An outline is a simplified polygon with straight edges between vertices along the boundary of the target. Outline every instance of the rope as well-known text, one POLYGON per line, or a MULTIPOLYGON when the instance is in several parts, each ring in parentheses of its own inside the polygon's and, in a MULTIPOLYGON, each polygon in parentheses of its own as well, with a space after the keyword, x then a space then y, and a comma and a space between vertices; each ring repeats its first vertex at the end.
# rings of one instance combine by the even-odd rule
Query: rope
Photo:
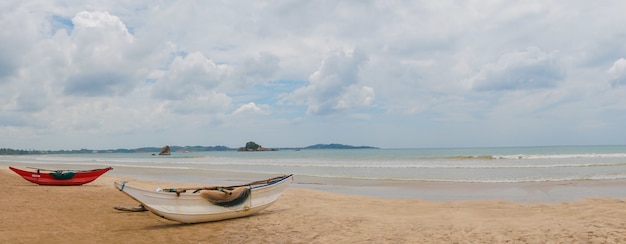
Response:
POLYGON ((275 182, 286 178, 292 175, 282 175, 284 176, 280 176, 264 180, 255 181, 247 184, 227 186, 200 187, 180 188, 176 188, 162 189, 162 191, 167 192, 174 192, 179 196, 180 194, 185 192, 189 190, 194 190, 193 193, 196 193, 202 190, 231 190, 234 188, 238 187, 247 186, 251 187, 253 185, 267 184, 271 184, 275 182))

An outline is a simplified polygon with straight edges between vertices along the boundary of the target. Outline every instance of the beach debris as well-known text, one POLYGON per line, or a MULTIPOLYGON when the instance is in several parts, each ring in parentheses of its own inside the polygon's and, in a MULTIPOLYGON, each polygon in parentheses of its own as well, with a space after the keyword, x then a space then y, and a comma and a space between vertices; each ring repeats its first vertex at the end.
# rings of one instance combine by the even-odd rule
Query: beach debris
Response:
POLYGON ((114 209, 121 211, 135 212, 139 212, 148 211, 143 205, 138 205, 140 206, 115 206, 114 209))

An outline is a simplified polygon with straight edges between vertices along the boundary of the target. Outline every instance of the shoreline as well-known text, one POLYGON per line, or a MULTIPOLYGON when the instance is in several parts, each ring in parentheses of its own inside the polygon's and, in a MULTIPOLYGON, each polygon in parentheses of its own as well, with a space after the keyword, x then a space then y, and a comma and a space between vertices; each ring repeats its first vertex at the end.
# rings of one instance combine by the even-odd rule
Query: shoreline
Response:
POLYGON ((194 185, 198 184, 142 180, 105 174, 93 182, 82 186, 39 186, 26 181, 3 166, 0 172, 0 179, 5 185, 5 197, 0 198, 0 205, 4 210, 0 224, 0 243, 52 242, 93 243, 299 243, 396 243, 505 242, 528 243, 563 242, 619 243, 626 240, 626 211, 624 200, 613 198, 589 198, 573 202, 557 203, 520 203, 502 200, 433 201, 417 199, 397 199, 335 193, 295 187, 287 188, 277 202, 258 214, 247 217, 222 221, 196 224, 182 224, 160 218, 145 212, 126 212, 115 210, 113 206, 138 206, 137 202, 112 187, 114 181, 124 180, 142 184, 146 187, 169 185, 194 185))

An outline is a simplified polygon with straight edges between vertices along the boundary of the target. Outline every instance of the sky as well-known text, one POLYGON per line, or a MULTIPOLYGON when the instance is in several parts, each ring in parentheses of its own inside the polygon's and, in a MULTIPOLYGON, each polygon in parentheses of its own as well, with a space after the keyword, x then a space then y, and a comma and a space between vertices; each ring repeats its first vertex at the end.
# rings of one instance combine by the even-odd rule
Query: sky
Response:
POLYGON ((265 147, 298 147, 330 143, 387 148, 491 147, 570 145, 626 145, 626 1, 608 0, 450 1, 325 0, 315 1, 160 1, 156 0, 98 1, 0 1, 0 148, 36 150, 111 149, 172 145, 241 147, 251 140, 265 147))

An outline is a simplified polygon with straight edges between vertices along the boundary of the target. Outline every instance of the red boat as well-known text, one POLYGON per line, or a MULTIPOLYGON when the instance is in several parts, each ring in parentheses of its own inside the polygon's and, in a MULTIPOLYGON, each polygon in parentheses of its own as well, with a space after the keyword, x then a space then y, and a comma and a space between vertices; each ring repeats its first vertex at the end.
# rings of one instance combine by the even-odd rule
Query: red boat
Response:
POLYGON ((57 170, 35 169, 35 171, 30 171, 18 169, 13 167, 8 167, 13 171, 28 181, 36 184, 43 185, 69 186, 76 185, 82 185, 93 181, 108 171, 113 169, 112 167, 89 170, 57 170))

